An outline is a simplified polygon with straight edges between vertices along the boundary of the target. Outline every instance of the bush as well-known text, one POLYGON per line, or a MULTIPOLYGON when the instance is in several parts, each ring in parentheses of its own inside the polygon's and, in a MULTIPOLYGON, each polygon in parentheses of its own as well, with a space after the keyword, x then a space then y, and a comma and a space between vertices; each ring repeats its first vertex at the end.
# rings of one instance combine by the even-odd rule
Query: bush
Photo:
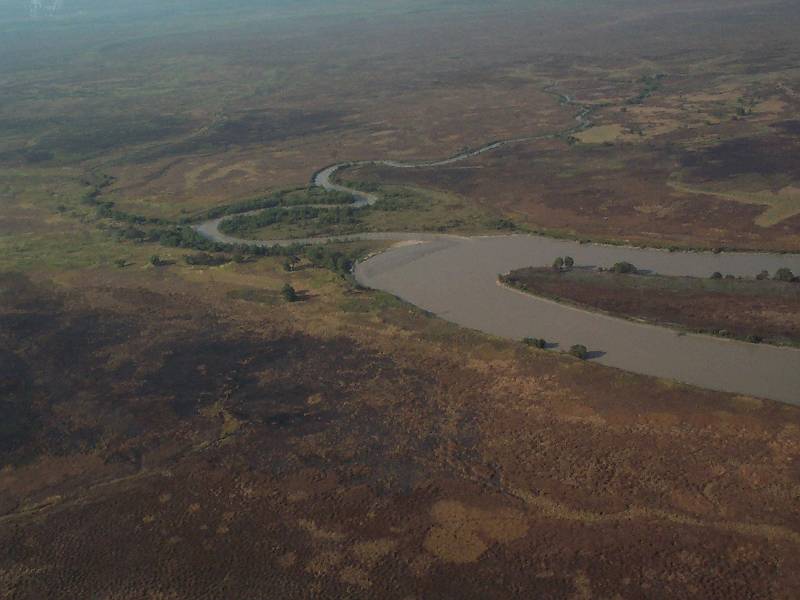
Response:
POLYGON ((230 259, 224 255, 214 255, 204 252, 188 255, 183 258, 188 265, 197 266, 219 266, 230 262, 230 259))
POLYGON ((558 270, 559 271, 563 268, 564 264, 564 259, 561 257, 557 257, 554 261, 552 266, 554 270, 558 270))
POLYGON ((582 360, 588 359, 588 350, 585 345, 577 344, 570 347, 569 354, 582 360))
POLYGON ((324 246, 312 246, 307 249, 306 255, 315 267, 326 268, 337 273, 342 276, 345 276, 351 272, 354 262, 354 255, 349 255, 337 250, 324 246))
POLYGON ((769 272, 766 270, 762 270, 756 277, 756 279, 760 281, 765 280, 769 278, 769 272))
POLYGON ((286 283, 283 287, 281 293, 284 299, 288 302, 295 302, 299 299, 298 295, 296 291, 290 284, 286 283))
POLYGON ((711 276, 710 278, 714 280, 719 280, 723 279, 723 275, 719 272, 714 272, 711 276))
POLYGON ((150 264, 155 267, 158 267, 163 265, 164 264, 162 260, 159 255, 152 255, 149 260, 150 264))
POLYGON ((541 349, 546 349, 547 345, 546 339, 541 338, 527 337, 522 340, 524 344, 535 347, 541 349))
POLYGON ((570 256, 565 256, 564 259, 564 267, 569 270, 573 268, 575 263, 574 264, 574 259, 570 256))
POLYGON ((775 274, 774 279, 779 281, 790 282, 794 281, 795 278, 793 272, 789 269, 784 267, 777 270, 775 274))
POLYGON ((612 272, 624 274, 632 274, 637 272, 637 268, 631 263, 622 261, 624 262, 616 262, 611 269, 612 272))

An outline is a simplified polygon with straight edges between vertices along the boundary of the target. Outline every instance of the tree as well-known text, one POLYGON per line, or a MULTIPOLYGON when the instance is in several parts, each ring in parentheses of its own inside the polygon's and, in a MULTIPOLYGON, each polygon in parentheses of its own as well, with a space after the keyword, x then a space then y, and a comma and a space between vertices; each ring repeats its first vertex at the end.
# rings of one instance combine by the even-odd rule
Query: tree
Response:
POLYGON ((564 266, 565 266, 567 270, 571 270, 573 268, 574 264, 574 260, 571 256, 568 256, 564 257, 564 266))
POLYGON ((532 346, 541 349, 546 349, 547 343, 545 339, 541 338, 525 337, 522 342, 527 345, 532 346))
POLYGON ((296 302, 299 298, 297 293, 295 289, 287 282, 283 287, 281 293, 284 298, 287 302, 296 302))
POLYGON ((714 272, 711 276, 710 278, 716 280, 720 280, 724 277, 723 276, 720 272, 714 272))
POLYGON ((577 344, 570 347, 569 354, 584 361, 588 356, 588 350, 585 345, 577 344))
POLYGON ((790 282, 794 281, 794 275, 792 271, 788 268, 783 267, 777 270, 775 274, 774 279, 779 281, 790 282))
POLYGON ((765 280, 769 278, 769 272, 766 270, 762 270, 756 277, 757 280, 762 281, 760 280, 765 280))
POLYGON ((151 265, 156 267, 160 266, 164 263, 163 262, 159 255, 152 255, 149 261, 151 265))
POLYGON ((557 257, 553 263, 553 269, 556 270, 560 271, 564 265, 564 259, 561 257, 557 257))
POLYGON ((284 271, 288 272, 292 272, 294 269, 294 265, 293 261, 289 258, 287 258, 283 261, 283 265, 284 271))
POLYGON ((621 273, 625 274, 636 273, 638 269, 631 263, 622 261, 614 264, 611 270, 616 273, 621 273))

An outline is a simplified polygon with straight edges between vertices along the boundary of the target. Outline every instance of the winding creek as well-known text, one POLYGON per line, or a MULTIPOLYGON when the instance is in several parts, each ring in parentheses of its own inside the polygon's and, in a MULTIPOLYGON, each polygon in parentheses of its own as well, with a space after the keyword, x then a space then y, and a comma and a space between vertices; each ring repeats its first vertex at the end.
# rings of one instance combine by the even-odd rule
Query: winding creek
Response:
MULTIPOLYGON (((498 275, 517 268, 550 265, 556 256, 571 255, 579 265, 609 265, 623 260, 660 274, 707 277, 715 271, 750 277, 764 269, 772 271, 784 266, 800 273, 800 254, 669 252, 662 250, 591 244, 532 235, 512 235, 468 237, 440 234, 387 232, 296 240, 276 240, 256 242, 224 235, 218 228, 221 218, 196 226, 197 231, 216 242, 270 245, 297 243, 322 243, 333 240, 387 240, 403 242, 356 265, 355 278, 363 286, 385 291, 456 324, 507 338, 541 337, 559 344, 557 349, 567 349, 573 344, 585 344, 600 364, 711 389, 766 398, 800 405, 800 350, 696 335, 590 312, 512 290, 498 285, 498 275)), ((392 161, 365 161, 340 163, 316 172, 312 183, 323 188, 347 192, 355 197, 354 207, 375 203, 377 197, 334 183, 335 172, 355 165, 374 164, 397 168, 429 167, 451 164, 510 144, 545 138, 550 135, 500 141, 439 161, 408 163, 392 161)), ((582 106, 577 126, 563 134, 587 127, 590 109, 582 106)), ((576 104, 570 97, 561 95, 562 102, 576 104)))

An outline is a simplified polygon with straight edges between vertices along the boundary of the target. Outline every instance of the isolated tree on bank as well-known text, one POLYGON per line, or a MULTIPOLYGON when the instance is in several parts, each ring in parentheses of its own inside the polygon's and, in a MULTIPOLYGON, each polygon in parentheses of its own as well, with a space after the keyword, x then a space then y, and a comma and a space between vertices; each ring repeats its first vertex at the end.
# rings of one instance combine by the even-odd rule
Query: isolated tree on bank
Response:
POLYGON ((775 274, 774 279, 779 281, 790 282, 794 281, 794 275, 792 271, 788 268, 783 267, 777 270, 775 274))
POLYGON ((622 261, 614 264, 611 270, 616 273, 629 274, 637 272, 637 268, 631 263, 622 261))
POLYGON ((569 353, 571 355, 582 360, 588 359, 588 350, 585 345, 577 344, 572 346, 571 347, 569 353))
POLYGON ((284 299, 288 302, 295 302, 299 299, 298 295, 296 291, 290 284, 286 283, 283 287, 281 293, 284 299))
POLYGON ((563 268, 564 264, 564 259, 561 257, 557 257, 553 263, 553 269, 559 271, 563 268))
POLYGON ((545 339, 541 338, 525 337, 522 342, 527 345, 532 346, 541 349, 546 349, 547 343, 545 339))
POLYGON ((563 261, 564 265, 564 266, 567 270, 571 270, 574 266, 575 263, 573 258, 570 256, 566 256, 563 261))

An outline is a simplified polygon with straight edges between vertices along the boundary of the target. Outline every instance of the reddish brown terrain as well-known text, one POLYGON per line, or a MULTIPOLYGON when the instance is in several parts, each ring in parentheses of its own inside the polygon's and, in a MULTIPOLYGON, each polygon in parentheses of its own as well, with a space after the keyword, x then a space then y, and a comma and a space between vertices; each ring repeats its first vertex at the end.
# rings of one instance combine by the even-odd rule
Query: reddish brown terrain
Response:
MULTIPOLYGON (((456 327, 387 295, 353 285, 344 260, 385 249, 386 243, 326 247, 338 260, 316 260, 308 248, 292 256, 264 256, 204 246, 188 227, 209 210, 307 184, 314 170, 341 160, 439 158, 498 139, 552 135, 434 170, 348 169, 343 177, 373 184, 390 203, 358 215, 361 230, 542 230, 574 237, 688 246, 800 250, 800 12, 795 0, 543 1, 279 1, 68 0, 45 16, 20 1, 0 10, 0 598, 12 600, 259 598, 800 598, 800 408, 640 376, 456 327), (186 257, 201 251, 215 254, 210 265, 186 257), (299 293, 295 303, 282 293, 288 283, 299 293)), ((293 224, 292 236, 308 234, 308 223, 293 224)))
MULTIPOLYGON (((471 334, 370 294, 334 291, 296 307, 276 306, 266 313, 251 302, 222 303, 238 280, 217 286, 166 279, 84 272, 70 278, 81 290, 5 275, 3 290, 13 283, 18 293, 2 295, 3 374, 5 445, 0 490, 0 581, 6 598, 271 597, 507 597, 519 594, 550 597, 689 595, 724 598, 785 597, 798 586, 798 517, 795 504, 798 408, 662 383, 471 334), (353 319, 329 319, 323 328, 307 318, 330 303, 344 302, 353 319)), ((239 267, 238 279, 257 267, 239 267)), ((196 272, 181 266, 182 280, 196 272)))
POLYGON ((581 269, 559 272, 549 268, 528 268, 513 271, 502 279, 507 284, 533 294, 622 317, 642 320, 661 325, 754 341, 797 345, 800 341, 800 284, 787 282, 726 279, 718 280, 633 274, 622 274, 581 269))

